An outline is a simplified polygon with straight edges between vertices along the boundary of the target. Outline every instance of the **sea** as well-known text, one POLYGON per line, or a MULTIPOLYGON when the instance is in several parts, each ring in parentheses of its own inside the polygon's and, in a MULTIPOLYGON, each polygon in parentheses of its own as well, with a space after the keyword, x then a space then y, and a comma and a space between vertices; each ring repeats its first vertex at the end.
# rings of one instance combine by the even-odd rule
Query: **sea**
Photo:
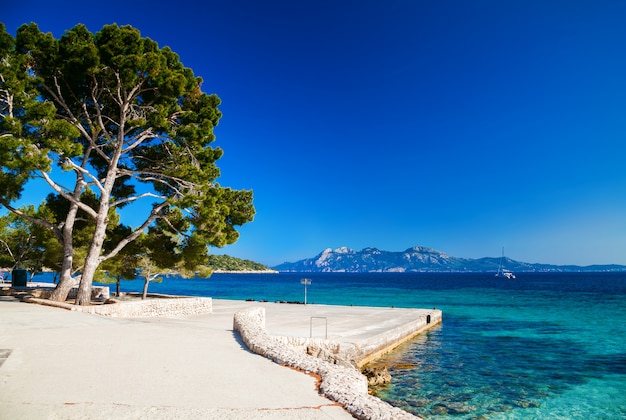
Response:
MULTIPOLYGON (((393 405, 427 419, 626 419, 626 273, 516 273, 516 279, 497 278, 491 273, 278 273, 274 274, 215 274, 209 278, 191 278, 167 277, 160 283, 151 283, 148 292, 242 300, 303 302, 305 292, 302 279, 310 279, 306 292, 308 303, 386 307, 437 308, 443 311, 443 323, 399 347, 379 361, 386 364, 392 376, 391 384, 373 389, 377 396, 393 405)), ((142 280, 121 282, 122 291, 141 291, 142 280)))

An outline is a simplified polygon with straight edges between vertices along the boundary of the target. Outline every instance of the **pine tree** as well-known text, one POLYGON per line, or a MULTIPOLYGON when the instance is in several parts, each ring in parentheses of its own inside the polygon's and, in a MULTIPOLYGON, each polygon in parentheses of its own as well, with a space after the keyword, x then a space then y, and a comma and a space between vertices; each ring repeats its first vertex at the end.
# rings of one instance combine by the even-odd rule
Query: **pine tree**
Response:
POLYGON ((216 163, 223 153, 220 148, 211 147, 214 137, 213 130, 221 117, 219 97, 201 92, 202 80, 182 65, 177 55, 168 47, 161 48, 151 39, 142 37, 137 29, 127 26, 107 25, 94 35, 82 24, 71 29, 58 39, 40 31, 36 24, 22 25, 13 39, 0 23, 0 205, 54 232, 63 249, 60 281, 51 298, 64 301, 72 286, 74 228, 80 211, 94 227, 81 272, 77 304, 89 304, 94 275, 102 262, 113 257, 157 223, 170 234, 177 236, 178 252, 194 256, 185 259, 189 264, 198 263, 207 252, 207 245, 223 246, 239 239, 236 227, 253 220, 252 192, 221 187, 216 181, 220 173, 216 163), (42 178, 58 196, 68 203, 62 222, 55 224, 28 216, 11 205, 21 194, 27 182, 34 178, 42 178), (143 222, 110 247, 104 247, 112 211, 135 202, 149 202, 150 208, 143 222), (53 166, 73 175, 73 184, 69 186, 54 177, 53 166), (96 198, 95 206, 83 201, 90 190, 96 198), (180 216, 185 223, 171 221, 173 215, 180 216))

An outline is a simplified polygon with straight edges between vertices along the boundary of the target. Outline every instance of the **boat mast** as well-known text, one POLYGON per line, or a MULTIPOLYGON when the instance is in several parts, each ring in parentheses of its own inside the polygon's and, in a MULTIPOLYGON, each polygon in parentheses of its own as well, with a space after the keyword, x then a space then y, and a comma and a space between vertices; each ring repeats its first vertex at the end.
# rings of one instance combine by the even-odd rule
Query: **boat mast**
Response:
POLYGON ((498 271, 496 275, 496 276, 500 276, 502 273, 502 266, 504 255, 504 247, 502 247, 502 253, 499 264, 498 271))

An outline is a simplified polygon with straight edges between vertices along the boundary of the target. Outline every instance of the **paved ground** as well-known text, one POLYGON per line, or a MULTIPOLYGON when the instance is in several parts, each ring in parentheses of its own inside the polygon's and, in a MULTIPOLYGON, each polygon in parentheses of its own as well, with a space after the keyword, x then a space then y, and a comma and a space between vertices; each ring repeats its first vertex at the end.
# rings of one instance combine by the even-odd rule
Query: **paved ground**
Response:
POLYGON ((314 378, 278 365, 245 349, 232 331, 232 315, 228 308, 213 315, 189 319, 127 320, 102 317, 14 301, 9 298, 0 298, 0 349, 11 352, 0 367, 0 419, 140 419, 277 419, 282 418, 305 419, 343 419, 352 418, 347 412, 316 392, 314 378))
POLYGON ((345 410, 316 392, 314 378, 278 365, 247 350, 231 328, 235 311, 252 306, 265 306, 268 333, 276 335, 328 337, 337 340, 364 343, 390 329, 415 319, 417 310, 284 304, 218 300, 213 301, 214 314, 176 319, 153 318, 131 319, 108 318, 20 302, 8 297, 0 297, 0 419, 143 419, 343 419, 352 418, 345 410))

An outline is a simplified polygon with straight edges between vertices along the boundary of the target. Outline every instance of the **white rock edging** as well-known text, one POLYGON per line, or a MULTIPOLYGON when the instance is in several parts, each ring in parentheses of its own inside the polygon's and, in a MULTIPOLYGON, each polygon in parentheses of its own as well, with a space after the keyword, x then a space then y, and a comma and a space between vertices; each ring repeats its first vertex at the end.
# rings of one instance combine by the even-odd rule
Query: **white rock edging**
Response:
POLYGON ((82 306, 64 302, 51 301, 47 299, 43 299, 31 297, 25 297, 22 301, 48 306, 58 307, 69 310, 93 314, 102 316, 126 318, 153 317, 176 318, 183 316, 202 315, 212 313, 212 298, 192 297, 177 297, 128 301, 119 301, 114 303, 95 305, 88 305, 82 306))
POLYGON ((374 420, 419 419, 412 415, 383 401, 376 397, 368 394, 368 386, 366 378, 356 369, 333 364, 298 351, 293 347, 286 345, 267 333, 265 326, 265 308, 259 307, 254 307, 235 313, 233 323, 233 329, 239 333, 243 341, 250 350, 277 363, 316 374, 321 377, 320 392, 332 400, 342 405, 351 414, 358 419, 367 420, 374 420))

